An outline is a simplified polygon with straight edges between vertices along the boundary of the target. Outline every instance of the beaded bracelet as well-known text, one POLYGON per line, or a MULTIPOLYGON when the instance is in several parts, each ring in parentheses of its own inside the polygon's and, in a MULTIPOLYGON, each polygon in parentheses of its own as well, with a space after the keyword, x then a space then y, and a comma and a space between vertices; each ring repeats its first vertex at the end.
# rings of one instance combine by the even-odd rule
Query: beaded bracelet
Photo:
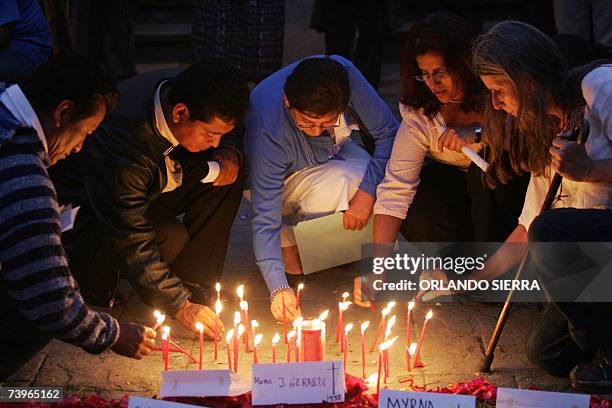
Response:
POLYGON ((283 291, 288 290, 292 292, 293 292, 293 289, 288 285, 282 285, 273 290, 270 296, 270 302, 272 303, 277 294, 283 291))

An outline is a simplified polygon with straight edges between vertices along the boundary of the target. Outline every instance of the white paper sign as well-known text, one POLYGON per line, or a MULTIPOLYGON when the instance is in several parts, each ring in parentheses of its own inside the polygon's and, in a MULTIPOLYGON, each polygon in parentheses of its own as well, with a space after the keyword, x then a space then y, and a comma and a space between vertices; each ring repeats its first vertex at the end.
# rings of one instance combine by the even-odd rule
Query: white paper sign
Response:
POLYGON ((135 396, 129 396, 128 403, 128 408, 193 408, 193 405, 160 400, 146 398, 135 396))
POLYGON ((449 394, 444 394, 428 392, 412 392, 398 391, 383 389, 380 393, 378 405, 379 408, 475 408, 476 404, 476 398, 472 396, 449 394))
POLYGON ((162 383, 159 394, 162 397, 197 397, 220 396, 235 396, 243 394, 250 391, 250 385, 236 373, 232 373, 228 370, 175 370, 171 371, 162 371, 162 383))
POLYGON ((550 392, 527 390, 503 388, 498 388, 497 393, 497 398, 496 407, 499 408, 589 408, 590 400, 590 395, 554 392, 550 392))
POLYGON ((299 404, 329 402, 343 402, 345 395, 344 370, 342 361, 323 361, 320 362, 284 363, 270 364, 257 364, 252 366, 253 386, 252 396, 254 405, 291 404, 299 404))

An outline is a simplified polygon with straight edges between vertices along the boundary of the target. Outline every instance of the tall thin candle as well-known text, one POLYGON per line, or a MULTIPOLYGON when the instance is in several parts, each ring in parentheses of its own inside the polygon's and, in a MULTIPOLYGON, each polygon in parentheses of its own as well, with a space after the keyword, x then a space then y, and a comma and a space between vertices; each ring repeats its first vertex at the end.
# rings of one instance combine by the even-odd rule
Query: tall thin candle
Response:
POLYGON ((296 334, 295 330, 291 330, 287 335, 287 347, 286 362, 291 362, 291 342, 293 338, 296 334))
POLYGON ((280 335, 277 333, 275 333, 272 339, 272 363, 276 363, 276 357, 277 343, 278 343, 280 339, 280 335))
POLYGON ((241 323, 242 324, 238 325, 238 329, 234 343, 234 372, 236 372, 237 373, 239 357, 239 340, 242 336, 244 334, 245 328, 243 324, 241 323))
POLYGON ((411 372, 411 358, 414 354, 416 350, 417 344, 418 343, 413 343, 408 347, 406 347, 407 370, 409 372, 411 372))
MULTIPOLYGON (((348 306, 352 303, 348 301, 344 301, 344 302, 339 303, 339 314, 338 329, 340 334, 342 335, 344 327, 344 322, 343 317, 344 313, 348 308, 348 306)), ((341 344, 341 352, 343 351, 344 347, 342 343, 341 344)))
POLYGON ((353 323, 350 323, 345 326, 343 333, 343 347, 344 349, 343 354, 343 358, 345 374, 347 371, 348 373, 347 366, 348 342, 348 340, 349 334, 353 327, 353 323))
POLYGON ((379 395, 380 389, 380 382, 382 367, 382 360, 383 352, 393 345, 393 343, 397 340, 397 336, 387 341, 386 341, 379 345, 378 360, 378 374, 377 383, 376 394, 379 395))
POLYGON ((362 378, 366 379, 365 374, 365 332, 369 326, 370 321, 366 321, 361 324, 361 352, 362 374, 362 378))
POLYGON ((299 316, 301 317, 296 318, 292 324, 296 333, 294 344, 295 358, 295 362, 300 362, 300 349, 299 345, 301 344, 301 325, 303 321, 303 317, 299 316))
MULTIPOLYGON (((248 312, 248 302, 246 301, 241 301, 240 303, 240 307, 242 314, 242 321, 244 322, 245 326, 248 325, 249 321, 248 312)), ((245 330, 242 339, 245 344, 245 348, 246 352, 249 352, 249 330, 245 330)))
POLYGON ((170 327, 166 326, 162 326, 162 341, 163 355, 164 367, 164 371, 168 371, 168 353, 169 349, 170 333, 170 327))
POLYGON ((300 301, 301 297, 301 293, 304 287, 304 283, 300 283, 297 288, 296 297, 297 310, 301 310, 301 305, 300 301))
POLYGON ((418 342, 416 351, 414 359, 414 367, 418 367, 416 366, 420 364, 420 354, 422 347, 428 321, 433 317, 433 313, 430 309, 425 318, 422 329, 420 337, 418 342))
POLYGON ((409 301, 407 305, 407 309, 406 330, 406 345, 410 347, 411 341, 411 317, 412 311, 415 305, 415 301, 409 301))
POLYGON ((219 301, 220 301, 220 296, 221 286, 219 282, 217 282, 215 286, 216 294, 216 300, 219 301))
POLYGON ((253 362, 254 364, 258 364, 257 347, 261 341, 263 336, 260 332, 259 334, 255 335, 253 339, 253 362))
POLYGON ((197 322, 195 326, 197 331, 199 332, 199 362, 198 369, 202 371, 203 361, 203 335, 204 327, 202 323, 201 322, 197 322))
POLYGON ((230 344, 233 340, 234 334, 234 329, 231 329, 227 332, 226 337, 226 345, 227 355, 228 369, 232 372, 231 355, 230 348, 230 344))
POLYGON ((388 314, 389 314, 391 309, 388 306, 381 310, 381 321, 376 332, 374 340, 370 349, 370 352, 373 352, 375 348, 379 338, 386 325, 386 318, 388 314))
POLYGON ((217 361, 218 359, 218 339, 220 334, 219 331, 220 314, 222 310, 222 305, 220 299, 216 299, 218 300, 215 303, 215 312, 216 316, 215 325, 214 351, 214 360, 217 361))
POLYGON ((286 307, 284 295, 282 292, 280 293, 282 304, 282 312, 283 324, 284 340, 286 344, 288 344, 287 331, 286 307))

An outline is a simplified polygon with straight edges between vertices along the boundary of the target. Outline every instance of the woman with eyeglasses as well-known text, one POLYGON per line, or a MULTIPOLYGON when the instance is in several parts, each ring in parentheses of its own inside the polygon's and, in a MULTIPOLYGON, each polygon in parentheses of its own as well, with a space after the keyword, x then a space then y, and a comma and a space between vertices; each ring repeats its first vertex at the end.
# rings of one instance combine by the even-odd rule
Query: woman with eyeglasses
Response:
POLYGON ((464 145, 477 152, 482 149, 482 130, 480 125, 485 93, 481 80, 471 73, 470 50, 477 33, 465 20, 451 13, 435 13, 416 23, 408 33, 401 66, 402 96, 400 107, 402 120, 387 167, 385 177, 377 189, 377 200, 374 210, 374 243, 394 243, 399 231, 410 242, 502 241, 515 226, 526 185, 522 179, 494 191, 487 189, 480 180, 481 172, 461 150, 464 145))

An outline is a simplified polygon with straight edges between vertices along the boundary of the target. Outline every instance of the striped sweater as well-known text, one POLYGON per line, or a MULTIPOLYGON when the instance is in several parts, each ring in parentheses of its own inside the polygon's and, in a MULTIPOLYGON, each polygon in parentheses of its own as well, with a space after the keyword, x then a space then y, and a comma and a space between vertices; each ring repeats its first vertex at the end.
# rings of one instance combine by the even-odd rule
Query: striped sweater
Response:
MULTIPOLYGON (((14 305, 23 320, 42 333, 79 346, 91 353, 100 353, 114 344, 119 334, 118 322, 107 314, 94 312, 87 307, 70 272, 60 237, 60 219, 55 190, 47 172, 48 157, 40 140, 33 129, 23 127, 0 102, 0 296, 7 297, 14 305)), ((0 320, 0 337, 11 338, 11 328, 0 320)))

